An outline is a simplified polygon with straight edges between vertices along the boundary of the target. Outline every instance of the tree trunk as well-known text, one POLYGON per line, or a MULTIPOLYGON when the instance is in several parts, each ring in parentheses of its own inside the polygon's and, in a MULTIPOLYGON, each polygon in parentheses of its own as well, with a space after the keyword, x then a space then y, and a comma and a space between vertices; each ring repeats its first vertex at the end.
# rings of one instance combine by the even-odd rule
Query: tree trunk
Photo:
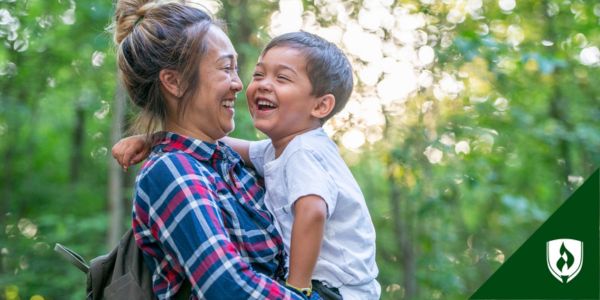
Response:
MULTIPOLYGON (((556 122, 563 126, 567 132, 571 132, 573 128, 568 119, 567 112, 567 102, 563 97, 560 84, 561 82, 562 73, 572 74, 572 70, 566 70, 566 72, 559 67, 557 67, 552 74, 554 80, 552 81, 554 86, 552 97, 550 102, 549 111, 550 117, 556 120, 556 122)), ((561 181, 566 183, 569 175, 573 174, 572 164, 570 156, 571 151, 569 142, 568 142, 566 137, 562 136, 559 139, 558 153, 560 158, 564 159, 564 165, 560 166, 561 181)), ((557 36, 555 27, 555 23, 548 15, 544 13, 546 26, 546 34, 548 39, 552 39, 557 36)), ((548 1, 544 1, 542 7, 545 11, 549 6, 548 1)), ((556 56, 554 48, 549 48, 553 58, 556 56)), ((567 196, 569 194, 568 189, 564 188, 563 190, 567 196)))
MULTIPOLYGON (((116 246, 123 232, 124 203, 123 202, 123 172, 117 162, 109 154, 109 189, 108 193, 109 203, 109 213, 110 219, 108 237, 108 246, 116 246)), ((111 146, 115 144, 122 136, 125 111, 125 103, 126 97, 124 89, 118 84, 117 90, 114 102, 114 112, 111 127, 111 137, 110 135, 111 146)))
MULTIPOLYGON (((0 200, 0 217, 5 218, 7 213, 11 213, 17 216, 22 215, 22 210, 25 205, 22 201, 16 201, 13 199, 14 191, 17 187, 18 177, 18 172, 14 169, 15 161, 21 151, 18 147, 20 143, 14 144, 6 143, 2 164, 3 173, 0 179, 2 182, 2 200, 0 200)), ((22 132, 25 124, 33 124, 32 120, 25 120, 13 117, 7 115, 6 121, 8 127, 3 137, 3 141, 28 141, 23 145, 28 145, 27 149, 28 153, 31 147, 31 134, 29 134, 29 139, 25 139, 22 132)), ((2 96, 3 105, 7 112, 18 107, 20 101, 25 102, 29 97, 29 90, 25 89, 21 89, 17 91, 16 99, 9 96, 2 96)), ((22 56, 17 56, 15 61, 19 65, 22 61, 22 56)), ((9 89, 13 86, 10 85, 4 90, 10 96, 9 89)), ((29 107, 26 103, 22 104, 29 107)))
MULTIPOLYGON (((555 79, 555 87, 549 109, 549 115, 565 128, 568 132, 572 131, 572 127, 569 123, 566 114, 567 106, 566 108, 567 102, 563 99, 559 84, 560 80, 560 71, 556 70, 554 74, 555 79)), ((570 155, 570 147, 566 137, 562 136, 558 140, 559 145, 558 149, 560 157, 564 160, 564 164, 560 166, 561 181, 565 182, 568 180, 568 176, 573 173, 570 155)))
POLYGON ((252 34, 258 20, 254 20, 248 10, 248 0, 238 0, 233 3, 229 3, 232 1, 223 1, 223 6, 222 11, 226 24, 235 24, 236 32, 229 32, 230 37, 234 44, 238 49, 238 66, 244 67, 248 59, 247 55, 247 51, 243 51, 238 48, 251 43, 252 34), (239 18, 236 18, 235 11, 239 12, 239 18))
POLYGON ((402 201, 401 190, 399 181, 394 174, 394 168, 398 167, 394 161, 392 164, 392 171, 389 175, 390 194, 391 214, 392 212, 391 218, 394 223, 393 225, 394 231, 397 237, 398 252, 401 254, 401 258, 403 279, 403 285, 405 290, 404 297, 406 299, 414 299, 417 293, 415 253, 411 241, 412 239, 411 232, 407 218, 410 218, 409 214, 406 210, 406 206, 402 210, 402 201))
POLYGON ((72 136, 72 145, 70 148, 72 149, 70 162, 69 183, 74 184, 78 179, 79 175, 80 167, 82 163, 83 151, 83 142, 85 127, 85 111, 81 102, 76 103, 75 120, 75 125, 73 129, 72 136))
POLYGON ((6 214, 10 212, 13 201, 12 196, 13 192, 12 191, 14 183, 13 176, 13 160, 15 156, 15 152, 14 147, 7 146, 3 158, 3 185, 2 190, 3 188, 2 198, 3 198, 0 202, 0 217, 5 218, 6 214))
MULTIPOLYGON (((248 14, 244 12, 248 11, 248 0, 240 0, 240 12, 242 12, 240 15, 239 27, 239 37, 241 41, 246 44, 251 44, 251 38, 253 30, 253 23, 248 14)), ((238 60, 238 66, 245 66, 248 59, 246 51, 241 51, 238 60)))

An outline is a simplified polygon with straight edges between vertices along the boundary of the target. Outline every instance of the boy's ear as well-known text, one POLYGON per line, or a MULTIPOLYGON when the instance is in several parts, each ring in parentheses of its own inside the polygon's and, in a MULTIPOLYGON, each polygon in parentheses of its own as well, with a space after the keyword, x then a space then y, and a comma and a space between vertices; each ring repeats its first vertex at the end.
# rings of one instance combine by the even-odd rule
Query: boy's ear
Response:
POLYGON ((177 71, 166 69, 164 69, 159 72, 159 78, 162 87, 164 91, 178 98, 181 97, 180 78, 179 74, 177 71))
POLYGON ((322 119, 328 116, 334 108, 335 104, 335 96, 331 94, 325 94, 317 99, 317 102, 318 101, 316 105, 313 109, 311 113, 312 116, 319 119, 322 119))

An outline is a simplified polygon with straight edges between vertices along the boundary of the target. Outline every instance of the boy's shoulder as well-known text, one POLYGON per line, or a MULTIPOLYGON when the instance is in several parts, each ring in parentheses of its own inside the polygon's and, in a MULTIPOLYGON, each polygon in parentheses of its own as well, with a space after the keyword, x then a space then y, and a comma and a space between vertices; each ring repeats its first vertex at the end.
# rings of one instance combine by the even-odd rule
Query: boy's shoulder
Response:
POLYGON ((314 130, 304 133, 295 137, 288 145, 285 151, 285 155, 289 158, 302 153, 315 157, 318 161, 335 160, 342 159, 336 144, 333 141, 325 132, 322 128, 319 128, 314 130))
POLYGON ((331 151, 332 150, 338 151, 337 147, 333 141, 326 133, 321 127, 310 131, 297 136, 291 141, 289 146, 296 149, 308 150, 317 152, 321 152, 327 150, 331 151))

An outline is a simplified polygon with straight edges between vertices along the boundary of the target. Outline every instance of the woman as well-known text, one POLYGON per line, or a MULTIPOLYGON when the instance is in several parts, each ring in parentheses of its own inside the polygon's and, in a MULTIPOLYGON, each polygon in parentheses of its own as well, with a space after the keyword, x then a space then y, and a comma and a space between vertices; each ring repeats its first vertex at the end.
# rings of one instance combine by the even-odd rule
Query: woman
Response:
POLYGON ((262 202, 264 191, 253 171, 244 168, 238 155, 218 140, 233 130, 234 102, 242 84, 236 71, 237 55, 230 41, 217 22, 201 10, 185 5, 183 1, 160 3, 137 0, 118 0, 116 10, 115 38, 120 77, 132 100, 142 111, 137 125, 143 127, 148 135, 156 129, 166 130, 166 134, 153 150, 137 177, 133 213, 133 226, 137 243, 144 253, 145 262, 153 273, 153 290, 158 299, 167 299, 176 294, 185 280, 189 280, 194 298, 205 299, 302 299, 303 297, 277 283, 285 274, 285 256, 282 241, 273 224, 273 220, 262 202))

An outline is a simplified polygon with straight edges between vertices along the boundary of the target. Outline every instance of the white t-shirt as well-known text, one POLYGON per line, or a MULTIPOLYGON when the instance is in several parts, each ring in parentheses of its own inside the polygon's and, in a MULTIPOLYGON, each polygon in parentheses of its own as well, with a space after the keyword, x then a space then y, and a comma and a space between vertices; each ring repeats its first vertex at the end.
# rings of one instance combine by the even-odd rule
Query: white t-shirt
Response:
POLYGON ((321 127, 294 137, 279 157, 275 159, 275 150, 270 140, 251 142, 249 150, 250 158, 258 173, 264 177, 266 186, 265 204, 276 218, 276 225, 282 236, 286 249, 289 254, 293 219, 292 205, 302 196, 313 195, 319 196, 326 202, 328 210, 322 245, 312 278, 323 282, 332 287, 338 287, 344 299, 378 299, 381 288, 375 279, 379 271, 375 262, 375 231, 362 193, 356 181, 340 155, 336 146, 321 127))

